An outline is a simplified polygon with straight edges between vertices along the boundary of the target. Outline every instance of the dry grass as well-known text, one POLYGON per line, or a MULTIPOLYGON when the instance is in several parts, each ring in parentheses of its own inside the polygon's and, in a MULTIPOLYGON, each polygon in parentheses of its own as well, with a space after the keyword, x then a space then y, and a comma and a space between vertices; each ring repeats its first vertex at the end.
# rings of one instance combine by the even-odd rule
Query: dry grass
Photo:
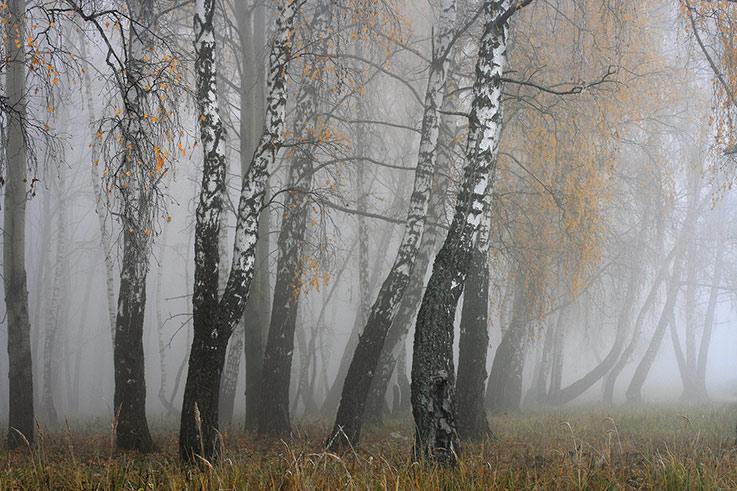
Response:
POLYGON ((52 435, 42 434, 33 452, 0 453, 0 490, 20 489, 398 489, 737 489, 737 452, 733 448, 737 408, 729 406, 606 410, 590 408, 538 412, 492 419, 497 438, 463 448, 459 469, 430 468, 410 461, 411 427, 394 422, 387 429, 368 431, 365 445, 357 452, 341 456, 324 452, 321 447, 326 428, 313 424, 292 441, 264 442, 245 435, 225 435, 227 450, 224 458, 216 465, 199 469, 184 468, 178 463, 173 430, 156 435, 162 451, 148 456, 114 453, 109 432, 87 429, 82 432, 67 431, 52 435))

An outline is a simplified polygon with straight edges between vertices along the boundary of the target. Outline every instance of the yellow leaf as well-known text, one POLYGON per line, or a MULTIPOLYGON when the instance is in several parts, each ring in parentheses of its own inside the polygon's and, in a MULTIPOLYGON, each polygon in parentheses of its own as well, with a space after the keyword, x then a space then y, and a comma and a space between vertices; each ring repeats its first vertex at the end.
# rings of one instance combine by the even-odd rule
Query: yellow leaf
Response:
POLYGON ((165 162, 165 156, 160 147, 159 146, 155 146, 154 150, 156 162, 155 164, 155 168, 157 172, 161 172, 164 166, 165 162))

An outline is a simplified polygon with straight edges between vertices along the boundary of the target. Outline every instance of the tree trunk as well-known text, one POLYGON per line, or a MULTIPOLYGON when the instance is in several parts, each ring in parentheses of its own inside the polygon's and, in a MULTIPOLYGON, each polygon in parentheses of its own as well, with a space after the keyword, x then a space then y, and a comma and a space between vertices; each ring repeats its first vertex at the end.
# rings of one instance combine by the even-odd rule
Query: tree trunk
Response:
POLYGON ((312 185, 314 157, 312 140, 320 138, 325 129, 320 118, 316 117, 320 103, 322 78, 312 75, 323 73, 331 20, 331 3, 320 0, 316 5, 309 31, 315 46, 316 55, 307 61, 296 102, 294 133, 298 144, 289 172, 289 190, 287 194, 279 237, 277 242, 279 251, 270 323, 263 361, 258 428, 259 434, 283 435, 291 433, 290 410, 290 389, 295 330, 300 298, 304 280, 304 246, 308 209, 308 200, 312 185))
POLYGON ((160 241, 160 249, 162 257, 156 277, 155 284, 156 318, 156 327, 157 341, 159 356, 159 364, 160 380, 158 394, 159 401, 166 411, 167 416, 176 413, 176 409, 171 403, 167 396, 168 379, 166 357, 167 343, 165 342, 164 329, 165 321, 162 311, 162 294, 164 263, 166 253, 168 233, 168 227, 164 223, 160 241))
POLYGON ((604 379, 603 394, 603 402, 609 406, 613 403, 615 383, 618 377, 629 362, 635 350, 640 337, 642 326, 648 313, 655 303, 660 285, 667 277, 668 267, 678 248, 674 247, 669 254, 663 261, 648 294, 639 311, 634 324, 630 341, 615 364, 604 379))
POLYGON ((724 252, 725 248, 723 240, 718 240, 715 246, 714 272, 712 278, 712 284, 707 305, 703 331, 699 347, 696 376, 696 393, 701 401, 708 400, 708 393, 706 385, 706 371, 708 356, 714 323, 715 313, 722 280, 724 252))
POLYGON ((199 458, 210 460, 217 458, 220 453, 218 419, 220 382, 229 338, 242 316, 254 274, 259 219, 262 209, 269 166, 273 164, 282 145, 287 99, 286 78, 291 52, 291 37, 298 0, 286 0, 281 4, 269 64, 269 93, 264 131, 242 184, 236 224, 231 268, 224 294, 218 299, 219 260, 218 245, 223 186, 225 181, 224 129, 219 115, 215 67, 214 0, 196 0, 194 20, 196 61, 195 65, 198 118, 204 158, 203 175, 195 226, 195 278, 193 300, 193 338, 181 417, 179 447, 181 459, 192 463, 199 458))
MULTIPOLYGON (((345 379, 348 371, 363 328, 367 320, 371 307, 370 298, 374 283, 373 278, 381 268, 385 256, 381 254, 376 255, 373 266, 374 275, 370 274, 369 257, 369 231, 366 217, 359 214, 357 217, 358 227, 358 287, 359 305, 355 314, 350 336, 342 352, 337 374, 323 404, 323 413, 332 414, 337 410, 345 379)), ((359 212, 367 210, 368 187, 365 182, 366 176, 363 166, 359 166, 357 174, 358 187, 357 208, 359 212)), ((389 244, 396 224, 386 225, 377 244, 389 244)), ((388 210, 398 210, 402 201, 400 194, 395 194, 388 210)), ((359 130, 357 135, 360 139, 359 148, 359 154, 365 154, 365 138, 359 130)))
MULTIPOLYGON (((7 72, 6 80, 7 102, 15 111, 7 115, 6 172, 4 207, 3 276, 7 314, 9 373, 9 427, 7 439, 8 448, 13 449, 34 444, 34 428, 33 379, 28 302, 27 279, 25 267, 25 234, 27 166, 23 126, 26 114, 25 83, 26 74, 23 46, 15 47, 15 36, 6 36, 7 72)), ((10 13, 18 23, 19 32, 25 32, 26 0, 11 0, 9 4, 10 13)))
POLYGON ((553 358, 553 348, 562 314, 562 309, 555 318, 555 322, 547 324, 542 348, 539 354, 539 359, 536 365, 530 389, 527 391, 524 402, 524 406, 534 406, 545 401, 548 394, 548 382, 551 375, 553 358))
MULTIPOLYGON (((152 226, 152 197, 148 184, 141 182, 139 163, 127 150, 123 155, 122 168, 126 169, 127 181, 124 177, 120 189, 122 201, 123 258, 121 268, 113 355, 114 373, 114 410, 117 447, 124 450, 153 451, 153 445, 146 418, 146 393, 143 336, 146 295, 146 281, 149 268, 152 226)), ((127 124, 124 134, 125 144, 138 145, 132 139, 145 135, 141 114, 148 110, 147 96, 138 85, 144 77, 143 68, 146 52, 152 39, 151 31, 154 23, 154 6, 152 0, 138 0, 132 3, 132 15, 146 30, 132 35, 131 55, 127 62, 125 78, 129 93, 123 94, 127 124)))
POLYGON ((359 442, 366 402, 388 330, 395 318, 412 272, 423 233, 437 155, 437 145, 439 133, 439 111, 443 105, 451 44, 456 13, 456 0, 443 0, 439 33, 436 40, 425 98, 425 104, 417 166, 404 235, 400 244, 395 261, 379 291, 352 359, 343 387, 340 403, 333 430, 327 444, 332 448, 346 448, 351 445, 356 446, 359 442))
POLYGON ((472 287, 465 290, 461 314, 457 384, 457 424, 459 436, 464 440, 475 441, 483 439, 490 431, 484 407, 485 383, 487 377, 486 360, 489 343, 488 320, 489 286, 489 272, 490 210, 487 208, 479 233, 471 264, 468 281, 472 287))
POLYGON ((148 452, 153 450, 153 444, 148 427, 146 416, 146 393, 143 337, 144 315, 146 300, 146 280, 149 258, 147 240, 139 240, 133 235, 144 234, 141 232, 128 233, 129 226, 124 224, 123 243, 123 256, 120 281, 114 350, 114 370, 115 388, 114 397, 116 440, 119 449, 148 452))
MULTIPOLYGON (((489 410, 494 414, 519 411, 522 397, 522 378, 524 366, 525 346, 527 341, 529 317, 527 312, 528 302, 524 276, 518 273, 512 316, 509 324, 495 353, 489 378, 489 410)), ((562 328, 557 334, 561 337, 562 328)))
POLYGON ((220 405, 219 410, 219 422, 220 428, 227 429, 232 425, 235 402, 235 397, 241 358, 244 356, 244 337, 243 330, 239 328, 231 338, 229 343, 223 378, 221 382, 219 401, 220 405))
POLYGON ((673 321, 673 311, 680 287, 680 272, 682 259, 678 256, 675 260, 664 307, 652 338, 644 355, 637 367, 626 392, 627 401, 631 403, 640 402, 642 399, 641 389, 653 364, 668 325, 673 321))
POLYGON ((625 394, 627 402, 640 402, 642 398, 641 391, 650 370, 655 360, 667 328, 670 323, 674 322, 674 308, 680 289, 681 271, 687 258, 688 242, 695 228, 701 204, 700 194, 701 190, 700 186, 702 178, 701 174, 692 169, 689 176, 688 199, 686 217, 675 241, 672 253, 674 257, 671 277, 668 285, 665 304, 651 341, 643 357, 637 367, 625 394))
MULTIPOLYGON (((264 3, 257 1, 252 5, 245 1, 235 3, 236 17, 241 43, 240 71, 241 75, 240 94, 240 155, 242 176, 246 175, 264 123, 265 98, 265 70, 264 57, 266 40, 265 35, 266 20, 264 3)), ((245 404, 246 408, 244 426, 245 431, 253 431, 257 430, 259 397, 265 333, 267 333, 270 320, 271 287, 269 270, 270 228, 270 214, 267 208, 262 211, 259 219, 258 234, 260 238, 256 246, 256 265, 251 289, 241 321, 244 341, 242 345, 245 357, 245 404)), ((235 394, 226 394, 228 404, 235 404, 235 394)), ((266 186, 267 196, 264 200, 268 201, 268 180, 266 186)), ((234 352, 232 360, 236 360, 234 352)))
MULTIPOLYGON (((57 335, 60 325, 63 321, 62 308, 62 295, 68 291, 67 285, 69 268, 67 263, 67 232, 66 203, 62 192, 66 189, 65 182, 64 169, 60 169, 57 191, 57 232, 56 243, 57 247, 50 303, 47 310, 43 352, 44 365, 43 388, 41 401, 43 414, 47 424, 53 429, 57 428, 59 422, 54 397, 54 392, 57 388, 59 367, 58 368, 59 350, 57 335)), ((62 325, 63 330, 68 326, 62 325)))
MULTIPOLYGON (((98 225, 100 233, 100 242, 104 257, 105 271, 107 310, 110 326, 110 332, 111 338, 114 344, 116 317, 115 284, 112 245, 111 235, 106 223, 106 213, 101 186, 101 179, 99 171, 99 162, 95 160, 90 166, 91 180, 95 201, 95 211, 98 218, 98 225)), ((90 128, 93 132, 91 156, 96 159, 98 145, 98 139, 94 132, 95 122, 94 98, 92 87, 92 82, 88 70, 84 70, 85 97, 86 101, 90 128)), ((86 40, 79 29, 79 41, 82 58, 87 61, 86 40)))
POLYGON ((84 292, 82 299, 82 311, 75 336, 77 341, 74 347, 74 360, 72 385, 70 393, 71 399, 71 403, 69 407, 69 413, 75 416, 79 414, 80 405, 80 401, 82 397, 82 391, 80 390, 81 368, 82 356, 84 349, 84 344, 82 340, 87 339, 88 318, 91 308, 90 299, 93 285, 93 281, 86 281, 84 292))
POLYGON ((242 319, 244 334, 245 374, 245 412, 244 430, 249 431, 257 431, 260 398, 259 394, 261 386, 265 337, 270 321, 271 288, 269 274, 269 210, 262 211, 259 221, 259 233, 260 239, 256 247, 256 269, 250 295, 242 319))

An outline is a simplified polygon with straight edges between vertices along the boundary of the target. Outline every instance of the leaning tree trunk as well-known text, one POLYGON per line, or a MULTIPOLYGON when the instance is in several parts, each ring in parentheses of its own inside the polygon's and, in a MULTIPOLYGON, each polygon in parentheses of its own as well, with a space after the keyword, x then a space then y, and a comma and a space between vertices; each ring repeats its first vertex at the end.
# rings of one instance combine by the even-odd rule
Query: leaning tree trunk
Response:
MULTIPOLYGON (((3 276, 7 314, 9 370, 9 427, 7 439, 8 448, 12 449, 34 443, 34 425, 33 380, 28 303, 27 278, 25 267, 25 228, 27 185, 27 161, 23 127, 26 113, 25 82, 26 75, 23 44, 16 46, 15 36, 5 36, 7 73, 6 77, 7 103, 15 110, 7 115, 7 142, 5 142, 6 172, 4 207, 3 246, 3 276)), ((10 13, 16 21, 20 34, 25 31, 26 0, 11 0, 9 4, 10 13)))
POLYGON ((332 6, 329 2, 322 0, 316 3, 309 34, 315 44, 315 57, 310 56, 303 71, 304 76, 296 100, 294 132, 298 144, 289 171, 289 184, 290 190, 287 194, 279 237, 277 242, 279 251, 270 323, 263 361, 258 428, 259 434, 285 435, 291 432, 291 426, 289 410, 292 363, 297 315, 304 277, 304 245, 308 211, 308 201, 314 170, 313 140, 321 138, 325 130, 323 122, 317 116, 322 91, 321 86, 326 58, 332 6))
POLYGON ((608 405, 613 404, 616 380, 629 362, 637 346, 639 340, 642 327, 645 321, 646 316, 655 303, 658 291, 662 282, 666 280, 669 265, 677 250, 676 246, 664 260, 658 271, 648 294, 643 303, 636 318, 630 341, 627 345, 616 363, 605 377, 603 385, 603 402, 608 405))
POLYGON ((215 63, 214 0, 197 0, 194 17, 196 92, 198 115, 204 158, 203 176, 195 224, 195 278, 193 300, 193 337, 181 417, 179 444, 180 456, 185 462, 193 462, 199 458, 211 460, 219 456, 218 415, 220 383, 229 338, 243 314, 254 273, 259 218, 262 210, 269 165, 273 164, 282 145, 287 102, 286 79, 291 52, 291 37, 296 10, 300 4, 298 0, 285 0, 281 5, 269 62, 269 93, 263 134, 243 181, 238 208, 231 268, 224 294, 218 299, 219 259, 218 244, 223 187, 225 183, 224 129, 218 111, 215 63))
MULTIPOLYGON (((369 268, 369 231, 367 219, 362 213, 367 211, 368 196, 372 185, 367 182, 366 163, 358 159, 355 180, 356 205, 358 212, 356 217, 358 242, 357 272, 358 288, 358 307, 355 312, 352 326, 348 340, 342 351, 336 375, 326 394, 322 408, 322 413, 331 415, 335 413, 338 407, 343 386, 351 361, 351 357, 358 343, 359 337, 368 317, 371 306, 371 294, 373 283, 369 268)), ((360 158, 368 155, 370 145, 367 125, 359 123, 352 127, 351 137, 354 142, 354 153, 360 158)), ((360 97, 356 100, 355 119, 361 121, 369 119, 364 99, 360 97)), ((388 244, 396 224, 387 224, 382 234, 379 244, 388 244)), ((388 209, 392 212, 401 205, 401 197, 396 192, 388 209)), ((377 274, 381 268, 383 257, 378 253, 374 263, 373 275, 377 274)), ((354 49, 357 56, 363 58, 363 44, 359 42, 354 49)), ((359 79, 358 83, 366 84, 366 81, 359 79)))
POLYGON ((666 294, 666 300, 657 326, 646 351, 638 365, 627 389, 625 395, 628 402, 640 402, 642 398, 642 388, 649 372, 655 360, 667 328, 674 319, 674 308, 680 289, 681 273, 687 253, 687 242, 695 229, 701 203, 700 192, 701 175, 693 170, 689 178, 689 190, 686 216, 683 224, 676 238, 673 250, 673 263, 672 272, 666 294))
POLYGON ((415 263, 424 229, 437 153, 437 144, 439 133, 439 111, 443 104, 456 12, 456 0, 443 0, 441 16, 439 21, 440 31, 436 41, 425 98, 425 104, 417 166, 404 235, 400 244, 395 261, 379 291, 352 359, 344 384, 340 403, 333 430, 328 441, 328 446, 341 448, 358 445, 367 397, 387 333, 396 315, 415 263))
POLYGON ((487 377, 486 362, 489 343, 488 323, 489 273, 490 209, 486 209, 471 262, 471 267, 468 277, 469 284, 475 286, 466 290, 462 307, 459 346, 458 371, 456 382, 457 388, 457 426, 459 436, 465 440, 480 440, 490 433, 484 405, 485 383, 487 377))
POLYGON ((463 288, 483 210, 485 197, 491 191, 495 177, 499 130, 501 123, 501 98, 502 78, 506 58, 508 23, 511 0, 497 2, 485 1, 485 27, 479 50, 469 125, 467 151, 468 159, 454 217, 447 237, 434 262, 433 270, 417 318, 414 342, 412 370, 412 404, 416 430, 415 453, 417 458, 449 464, 456 464, 458 444, 455 426, 454 368, 453 361, 453 329, 456 307, 463 288))
MULTIPOLYGON (((344 382, 363 328, 368 318, 371 307, 370 299, 374 277, 370 274, 369 257, 369 231, 366 217, 359 213, 367 211, 367 201, 368 187, 364 181, 366 176, 363 165, 359 164, 357 175, 357 208, 359 212, 357 216, 358 227, 357 231, 358 239, 358 290, 359 304, 354 316, 353 324, 349 338, 342 352, 336 376, 326 396, 323 406, 323 413, 331 414, 335 412, 339 404, 344 382)), ((394 232, 395 224, 386 224, 377 244, 388 244, 394 232)), ((365 155, 367 143, 360 128, 357 132, 359 140, 358 155, 365 155)), ((402 197, 396 193, 388 209, 392 212, 399 209, 402 203, 402 197)), ((380 270, 386 256, 377 254, 374 261, 373 268, 374 275, 380 270)))
POLYGON ((682 259, 680 257, 675 259, 664 306, 659 321, 646 351, 637 367, 629 385, 626 391, 626 400, 631 403, 642 401, 642 396, 641 391, 650 369, 654 362, 669 323, 673 322, 673 311, 680 287, 680 271, 682 259))
MULTIPOLYGON (((525 346, 528 336, 528 325, 529 321, 527 288, 523 275, 518 273, 510 322, 495 353, 489 377, 489 410, 494 414, 519 411, 522 397, 522 378, 524 366, 525 346)), ((557 336, 562 339, 562 326, 558 326, 557 336)))

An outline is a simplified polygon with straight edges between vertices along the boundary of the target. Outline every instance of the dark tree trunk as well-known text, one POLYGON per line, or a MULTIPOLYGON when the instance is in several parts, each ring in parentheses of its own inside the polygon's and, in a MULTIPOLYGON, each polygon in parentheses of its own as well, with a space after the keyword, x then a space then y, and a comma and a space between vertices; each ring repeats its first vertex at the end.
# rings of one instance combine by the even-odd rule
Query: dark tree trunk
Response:
MULTIPOLYGON (((120 187, 122 203, 123 257, 121 265, 113 354, 114 376, 114 408, 117 447, 124 450, 153 451, 153 445, 146 418, 146 393, 143 340, 144 315, 146 302, 146 282, 149 266, 151 240, 153 196, 149 185, 143 181, 138 163, 133 155, 125 151, 121 167, 127 171, 120 187)), ((142 114, 147 111, 151 101, 139 85, 145 77, 146 49, 151 45, 155 20, 153 0, 137 0, 131 3, 132 15, 144 27, 131 34, 132 43, 125 71, 126 94, 122 94, 125 107, 126 127, 124 133, 124 143, 135 147, 139 143, 132 140, 146 137, 142 114)))
POLYGON ((144 315, 146 299, 146 280, 149 256, 147 247, 131 233, 123 233, 123 253, 114 348, 114 379, 115 383, 114 402, 117 447, 121 449, 148 452, 153 450, 153 444, 148 427, 146 416, 146 393, 143 337, 144 315))
MULTIPOLYGON (((240 66, 241 79, 240 146, 241 172, 245 176, 258 142, 263 124, 265 101, 265 66, 263 62, 266 42, 265 30, 266 24, 265 6, 263 2, 257 2, 252 6, 244 1, 235 4, 239 33, 242 40, 240 66)), ((259 220, 258 233, 260 238, 256 246, 256 268, 249 296, 242 319, 244 340, 242 344, 245 356, 245 410, 244 430, 249 431, 256 431, 258 422, 258 410, 265 335, 269 330, 271 293, 269 268, 270 216, 268 208, 262 211, 259 220)), ((235 403, 235 394, 228 396, 235 403)), ((266 186, 268 196, 268 182, 266 186)))
POLYGON ((487 376, 486 361, 489 343, 488 320, 489 284, 489 256, 490 210, 486 210, 483 224, 480 228, 476 246, 473 255, 461 312, 457 384, 457 420, 458 434, 462 439, 472 441, 481 440, 490 433, 484 405, 485 385, 487 376))
MULTIPOLYGON (((23 126, 26 112, 25 87, 26 72, 23 47, 15 47, 15 36, 6 36, 7 76, 7 103, 14 107, 14 112, 7 115, 8 125, 5 153, 7 167, 4 200, 3 276, 7 316, 9 372, 9 424, 7 443, 9 450, 34 444, 34 418, 32 357, 31 353, 27 282, 25 266, 25 234, 27 166, 23 126)), ((11 0, 9 4, 10 13, 17 21, 21 33, 25 31, 26 2, 22 0, 11 0)))
POLYGON ((261 376, 263 365, 264 339, 270 320, 270 310, 271 292, 269 274, 269 242, 268 238, 269 228, 268 210, 264 210, 260 219, 259 234, 261 238, 256 248, 256 270, 251 291, 242 320, 245 340, 243 344, 245 355, 245 414, 244 429, 248 431, 257 431, 260 397, 260 392, 262 380, 261 376))
MULTIPOLYGON (((342 352, 337 374, 333 383, 330 387, 323 406, 323 413, 330 414, 335 412, 339 404, 344 382, 362 331, 365 326, 371 307, 370 295, 373 290, 375 275, 380 271, 385 257, 381 254, 377 254, 373 266, 373 275, 370 274, 371 270, 369 264, 369 230, 366 217, 357 214, 358 234, 358 288, 359 304, 355 314, 350 336, 346 345, 342 352)), ((358 186, 357 209, 361 211, 367 211, 367 196, 369 191, 365 181, 367 177, 363 165, 359 164, 357 175, 358 186)), ((377 244, 385 244, 389 243, 394 232, 395 224, 391 223, 386 225, 377 244)), ((361 127, 356 132, 356 136, 359 140, 358 154, 363 156, 367 152, 365 135, 361 127)), ((401 205, 402 199, 398 192, 389 207, 391 211, 398 210, 401 205)), ((358 110, 359 118, 366 118, 365 112, 358 110)))

